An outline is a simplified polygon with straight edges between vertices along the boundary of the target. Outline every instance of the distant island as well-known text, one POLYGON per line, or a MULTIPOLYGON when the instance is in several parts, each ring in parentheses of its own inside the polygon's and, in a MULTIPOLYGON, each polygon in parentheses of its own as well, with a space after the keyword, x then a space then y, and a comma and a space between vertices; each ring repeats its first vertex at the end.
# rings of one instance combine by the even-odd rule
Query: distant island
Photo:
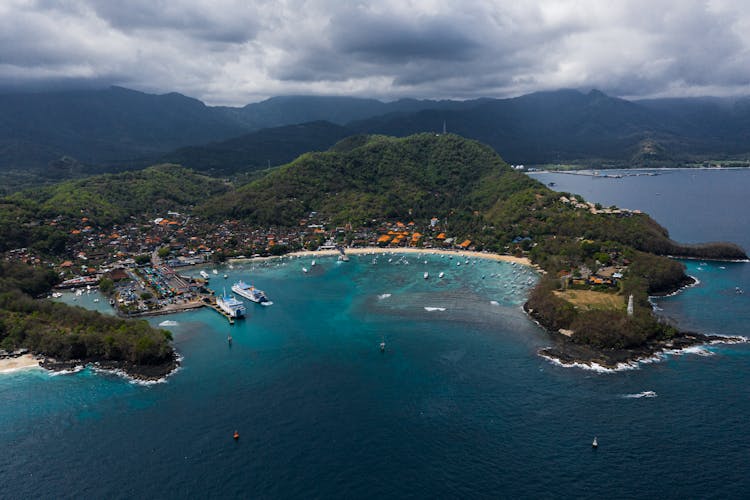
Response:
POLYGON ((671 240, 666 230, 642 212, 590 204, 577 195, 556 192, 507 165, 491 148, 453 134, 430 133, 401 138, 365 135, 346 138, 327 151, 303 154, 291 163, 268 171, 240 185, 212 178, 176 165, 162 165, 135 172, 96 176, 13 194, 0 200, 0 247, 5 263, 0 268, 5 299, 0 304, 0 345, 7 353, 27 349, 63 363, 94 362, 138 376, 159 377, 173 369, 177 361, 168 333, 131 320, 110 317, 30 297, 44 296, 58 283, 97 283, 125 318, 180 309, 174 305, 208 302, 203 283, 180 279, 180 266, 223 261, 232 257, 279 256, 290 252, 357 247, 475 251, 526 258, 544 273, 525 306, 528 313, 552 334, 554 345, 540 353, 564 363, 595 363, 611 367, 653 354, 659 350, 715 341, 734 341, 679 331, 654 315, 648 296, 672 292, 692 283, 681 263, 667 256, 709 259, 745 260, 745 251, 732 243, 685 245, 671 240), (129 281, 140 281, 146 290, 133 294, 129 281))

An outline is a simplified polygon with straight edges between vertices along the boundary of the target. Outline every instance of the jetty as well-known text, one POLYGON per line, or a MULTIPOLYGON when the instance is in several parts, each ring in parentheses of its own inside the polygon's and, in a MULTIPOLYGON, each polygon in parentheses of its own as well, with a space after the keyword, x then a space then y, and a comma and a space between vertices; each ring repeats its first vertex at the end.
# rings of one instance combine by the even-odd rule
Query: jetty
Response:
POLYGON ((223 310, 214 302, 205 305, 212 309, 220 314, 225 317, 228 321, 230 325, 233 325, 235 321, 230 315, 223 310))

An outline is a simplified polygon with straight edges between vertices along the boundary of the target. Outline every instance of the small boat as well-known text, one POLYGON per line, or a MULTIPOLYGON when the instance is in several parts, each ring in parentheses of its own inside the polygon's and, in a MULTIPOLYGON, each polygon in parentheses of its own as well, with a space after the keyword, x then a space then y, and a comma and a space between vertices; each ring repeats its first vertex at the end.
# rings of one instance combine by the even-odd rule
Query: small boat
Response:
POLYGON ((443 278, 444 276, 444 272, 440 272, 439 274, 439 278, 443 278))
POLYGON ((380 347, 380 351, 383 352, 385 351, 385 346, 386 346, 385 342, 381 342, 379 346, 380 347))
POLYGON ((203 279, 208 280, 209 278, 209 274, 204 271, 206 270, 201 270, 199 274, 203 279))
POLYGON ((228 277, 227 273, 226 275, 225 273, 223 276, 224 279, 227 279, 228 277))
POLYGON ((307 273, 308 271, 309 270, 305 267, 302 268, 303 273, 307 273))
POLYGON ((592 444, 592 448, 594 448, 594 449, 598 448, 598 444, 597 437, 594 437, 592 444))
POLYGON ((227 341, 230 346, 232 345, 232 340, 233 340, 231 335, 230 334, 227 338, 227 341))
POLYGON ((98 303, 99 302, 99 298, 94 298, 93 302, 96 303, 98 303))
POLYGON ((316 265, 316 261, 314 260, 312 260, 311 264, 311 268, 312 267, 316 265))
POLYGON ((239 435, 238 431, 236 430, 235 430, 233 435, 233 439, 236 440, 238 440, 240 436, 239 435))
POLYGON ((429 278, 429 274, 428 272, 424 272, 424 276, 423 274, 424 279, 428 279, 429 278))
POLYGON ((212 272, 214 275, 218 275, 218 271, 215 269, 213 269, 212 272))

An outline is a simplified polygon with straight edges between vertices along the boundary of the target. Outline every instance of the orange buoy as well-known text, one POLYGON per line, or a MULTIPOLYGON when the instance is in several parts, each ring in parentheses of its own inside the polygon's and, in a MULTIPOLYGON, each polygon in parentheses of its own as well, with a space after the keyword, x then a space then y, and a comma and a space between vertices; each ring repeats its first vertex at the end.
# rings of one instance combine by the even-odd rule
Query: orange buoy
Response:
POLYGON ((235 430, 233 437, 236 440, 240 439, 239 438, 239 434, 237 430, 235 430))

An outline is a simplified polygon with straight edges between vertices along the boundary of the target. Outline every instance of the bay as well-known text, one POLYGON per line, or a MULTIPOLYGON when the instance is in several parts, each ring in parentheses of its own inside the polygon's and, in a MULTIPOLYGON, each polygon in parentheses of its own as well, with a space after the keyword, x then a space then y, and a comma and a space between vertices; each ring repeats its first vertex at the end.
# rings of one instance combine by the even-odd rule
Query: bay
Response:
MULTIPOLYGON (((265 290, 275 305, 265 308, 248 303, 250 316, 232 327, 210 309, 152 319, 154 326, 168 318, 184 365, 164 383, 145 386, 89 370, 62 376, 34 369, 0 377, 0 475, 4 498, 107 497, 200 498, 509 497, 651 498, 742 497, 749 486, 747 460, 750 438, 743 430, 750 404, 748 345, 712 346, 628 371, 604 373, 555 366, 535 354, 547 341, 546 334, 528 320, 520 309, 530 277, 508 264, 484 260, 456 265, 456 258, 380 256, 353 256, 348 264, 329 259, 272 261, 223 269, 230 279, 213 278, 216 290, 241 278, 265 290), (589 444, 596 435, 601 446, 594 452, 589 444), (230 332, 234 340, 230 349, 225 339, 230 332)), ((690 171, 660 176, 604 180, 558 174, 557 189, 583 193, 589 200, 646 210, 682 241, 729 240, 747 244, 746 220, 741 215, 715 224, 704 223, 705 212, 742 214, 744 199, 715 193, 740 191, 750 178, 747 173, 701 178, 706 199, 674 206, 674 200, 692 200, 690 171)), ((677 321, 708 331, 746 335, 746 296, 734 293, 735 286, 749 286, 746 263, 692 262, 686 264, 701 284, 656 304, 677 321)))

